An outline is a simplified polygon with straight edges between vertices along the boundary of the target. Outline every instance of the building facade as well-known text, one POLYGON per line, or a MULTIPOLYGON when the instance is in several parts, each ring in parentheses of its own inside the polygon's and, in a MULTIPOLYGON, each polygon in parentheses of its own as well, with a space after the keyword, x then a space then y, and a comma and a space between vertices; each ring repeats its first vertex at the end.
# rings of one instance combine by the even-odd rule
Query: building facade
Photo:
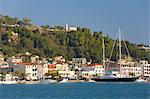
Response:
POLYGON ((132 76, 137 77, 141 76, 141 68, 136 62, 126 61, 127 60, 122 60, 121 63, 117 64, 120 66, 120 73, 121 77, 131 77, 132 76))
POLYGON ((148 61, 142 60, 140 61, 140 65, 142 69, 142 76, 149 77, 150 77, 150 63, 149 65, 148 61))

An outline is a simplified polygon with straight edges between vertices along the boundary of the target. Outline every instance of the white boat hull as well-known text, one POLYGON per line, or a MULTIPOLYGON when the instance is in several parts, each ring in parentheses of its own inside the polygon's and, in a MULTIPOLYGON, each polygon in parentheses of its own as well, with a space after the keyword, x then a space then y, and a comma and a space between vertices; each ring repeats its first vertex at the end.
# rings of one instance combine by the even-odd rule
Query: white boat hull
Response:
POLYGON ((0 84, 17 84, 17 82, 15 81, 0 81, 0 84))
POLYGON ((68 82, 68 79, 62 79, 64 80, 60 81, 60 83, 64 83, 68 82))
POLYGON ((137 79, 136 82, 146 82, 146 80, 142 79, 137 79))

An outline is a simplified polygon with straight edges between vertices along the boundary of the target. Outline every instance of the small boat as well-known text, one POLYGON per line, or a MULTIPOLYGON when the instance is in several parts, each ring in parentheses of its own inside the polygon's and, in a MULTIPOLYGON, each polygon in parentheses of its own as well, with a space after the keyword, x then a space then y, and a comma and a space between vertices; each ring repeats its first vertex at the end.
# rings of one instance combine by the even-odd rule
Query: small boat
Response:
POLYGON ((137 78, 135 82, 146 82, 148 81, 142 78, 138 78, 138 80, 137 78))
POLYGON ((144 82, 146 80, 142 79, 137 79, 136 82, 144 82))
POLYGON ((48 84, 53 83, 57 83, 57 80, 48 79, 50 80, 45 80, 40 83, 43 84, 48 84))
POLYGON ((60 83, 65 83, 69 81, 67 78, 65 80, 64 78, 61 82, 60 80, 60 83))
POLYGON ((89 79, 88 82, 97 82, 95 80, 89 79))
POLYGON ((17 82, 15 81, 0 81, 0 84, 17 84, 17 82))

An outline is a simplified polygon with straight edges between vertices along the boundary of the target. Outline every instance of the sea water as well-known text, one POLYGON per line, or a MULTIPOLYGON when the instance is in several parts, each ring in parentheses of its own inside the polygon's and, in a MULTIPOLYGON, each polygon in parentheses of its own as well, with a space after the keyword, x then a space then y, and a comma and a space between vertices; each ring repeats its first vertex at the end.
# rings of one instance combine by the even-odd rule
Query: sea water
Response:
POLYGON ((150 99, 150 83, 112 83, 108 82, 110 83, 62 83, 44 84, 23 84, 5 85, 0 85, 0 99, 150 99))

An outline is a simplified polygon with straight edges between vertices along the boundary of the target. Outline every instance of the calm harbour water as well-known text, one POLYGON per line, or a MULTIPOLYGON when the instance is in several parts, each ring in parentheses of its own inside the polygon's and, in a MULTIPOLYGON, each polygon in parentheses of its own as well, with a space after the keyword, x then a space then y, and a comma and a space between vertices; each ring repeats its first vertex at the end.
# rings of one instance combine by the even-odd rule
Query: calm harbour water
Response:
POLYGON ((0 85, 0 99, 150 99, 150 83, 56 83, 54 84, 50 84, 26 85, 22 84, 10 85, 0 85))

